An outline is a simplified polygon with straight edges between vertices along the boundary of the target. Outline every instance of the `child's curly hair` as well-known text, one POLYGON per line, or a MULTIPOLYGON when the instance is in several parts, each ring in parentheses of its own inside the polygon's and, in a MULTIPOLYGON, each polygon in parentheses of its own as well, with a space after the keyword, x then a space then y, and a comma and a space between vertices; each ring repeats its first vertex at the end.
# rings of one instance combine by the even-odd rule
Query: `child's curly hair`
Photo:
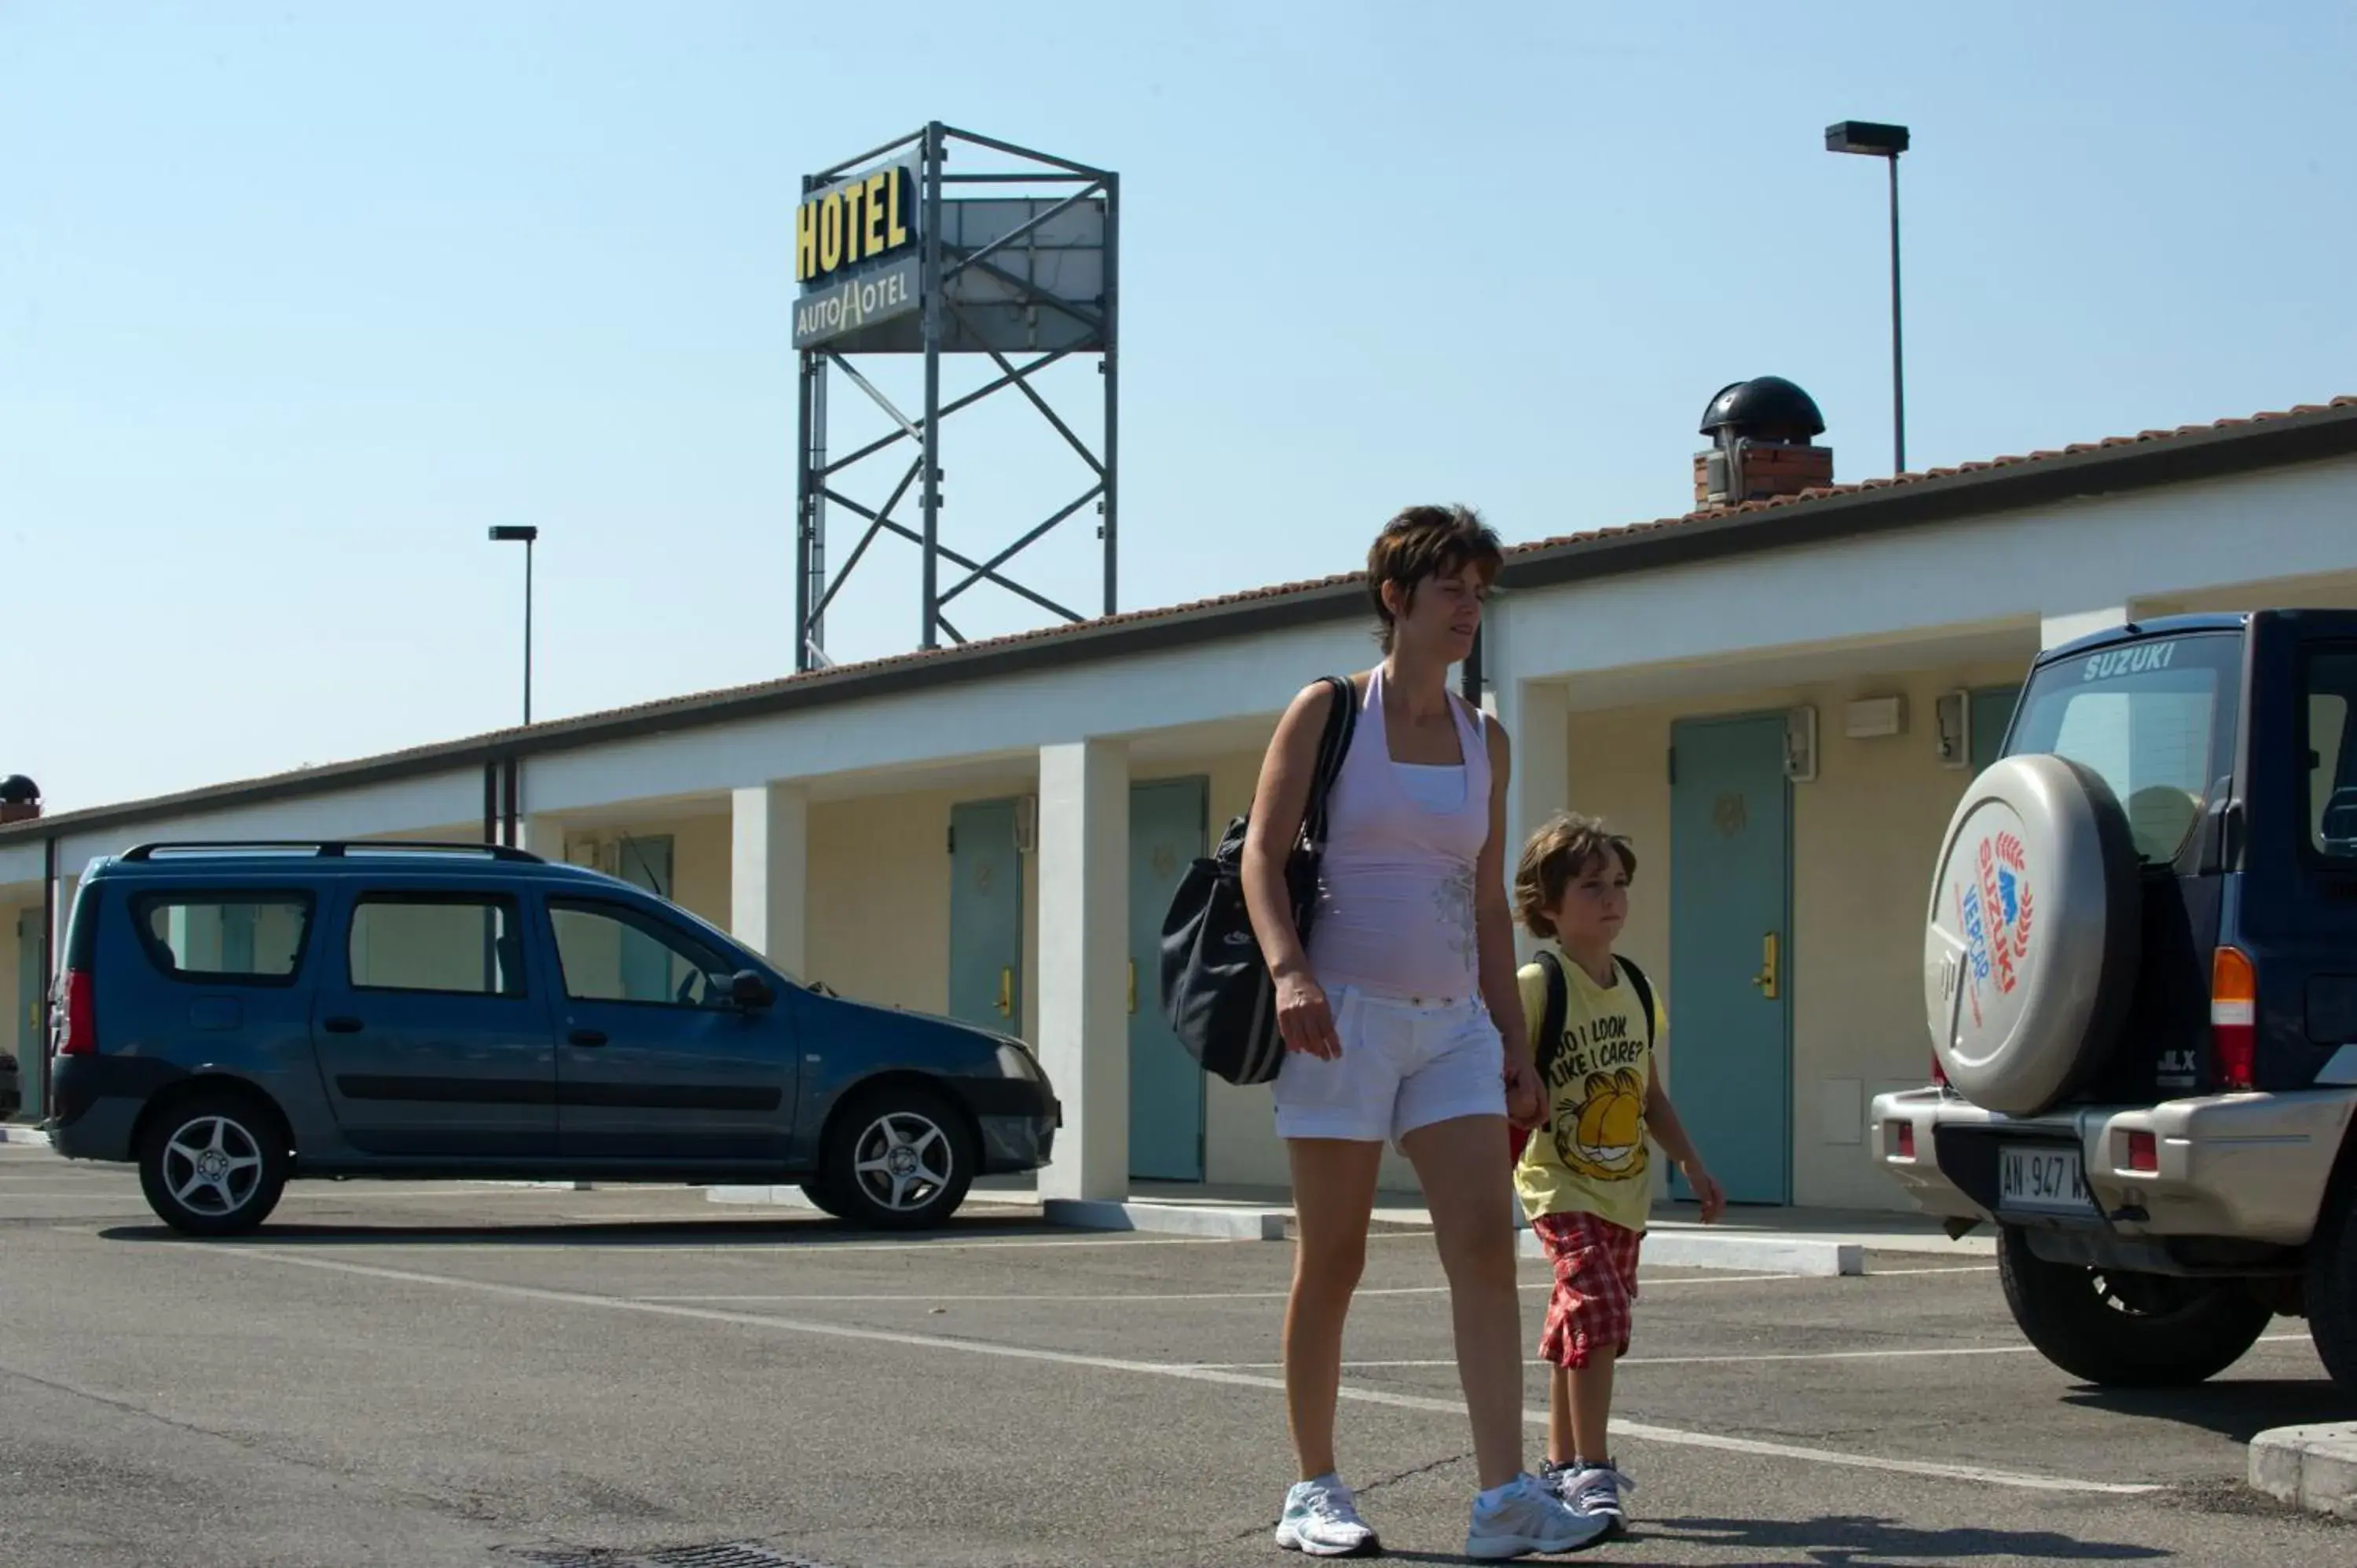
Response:
POLYGON ((1533 935, 1545 940, 1557 935, 1549 912, 1559 907, 1566 886, 1608 854, 1617 855, 1624 873, 1633 881, 1637 868, 1637 856, 1628 837, 1609 832, 1600 819, 1559 811, 1529 838, 1521 854, 1513 884, 1516 918, 1533 935))

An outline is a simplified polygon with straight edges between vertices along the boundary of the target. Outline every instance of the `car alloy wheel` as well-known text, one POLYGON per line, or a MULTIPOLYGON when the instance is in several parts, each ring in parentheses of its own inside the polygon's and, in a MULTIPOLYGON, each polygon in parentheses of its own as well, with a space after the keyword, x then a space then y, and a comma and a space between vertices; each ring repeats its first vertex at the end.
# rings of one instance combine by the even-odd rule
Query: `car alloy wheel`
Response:
POLYGON ((947 1133, 931 1118, 914 1111, 896 1110, 878 1115, 861 1132, 854 1146, 854 1175, 865 1196, 877 1208, 894 1214, 918 1214, 936 1205, 956 1175, 956 1150, 947 1133))
POLYGON ((263 1184, 265 1162, 260 1144, 250 1130, 231 1117, 216 1113, 195 1117, 178 1126, 165 1145, 162 1165, 163 1180, 173 1199, 195 1215, 214 1219, 230 1219, 251 1203, 263 1184))

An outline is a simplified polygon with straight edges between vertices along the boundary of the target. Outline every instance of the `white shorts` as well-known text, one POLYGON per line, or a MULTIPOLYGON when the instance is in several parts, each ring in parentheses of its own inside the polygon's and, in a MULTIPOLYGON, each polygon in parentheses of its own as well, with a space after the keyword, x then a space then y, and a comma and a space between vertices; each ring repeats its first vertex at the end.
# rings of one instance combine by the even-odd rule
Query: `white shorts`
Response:
POLYGON ((1331 1060, 1288 1049, 1274 1084, 1276 1132, 1283 1138, 1319 1138, 1395 1143, 1420 1127, 1467 1115, 1506 1115, 1502 1037, 1479 998, 1436 1004, 1382 997, 1343 984, 1329 989, 1328 997, 1342 1054, 1331 1060))

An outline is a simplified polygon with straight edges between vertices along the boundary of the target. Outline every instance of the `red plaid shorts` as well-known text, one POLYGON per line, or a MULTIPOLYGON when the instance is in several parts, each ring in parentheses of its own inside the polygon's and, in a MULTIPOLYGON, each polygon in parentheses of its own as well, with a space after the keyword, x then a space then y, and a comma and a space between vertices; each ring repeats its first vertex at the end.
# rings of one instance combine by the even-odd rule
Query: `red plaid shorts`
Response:
POLYGON ((1594 1350, 1609 1346, 1616 1356, 1627 1353, 1632 1329, 1632 1305, 1639 1294, 1637 1269, 1643 1235, 1587 1212, 1543 1215, 1532 1222, 1556 1275, 1538 1347, 1538 1357, 1551 1364, 1573 1369, 1585 1369, 1594 1350))

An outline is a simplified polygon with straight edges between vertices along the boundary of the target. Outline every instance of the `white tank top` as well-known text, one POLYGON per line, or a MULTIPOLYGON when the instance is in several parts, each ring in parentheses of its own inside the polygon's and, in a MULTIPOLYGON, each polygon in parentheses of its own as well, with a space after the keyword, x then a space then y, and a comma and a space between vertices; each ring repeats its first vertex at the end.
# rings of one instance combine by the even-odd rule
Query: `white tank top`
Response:
POLYGON ((1486 740, 1473 710, 1450 693, 1462 761, 1458 767, 1398 764, 1392 760, 1383 717, 1383 676, 1379 667, 1369 682, 1351 744, 1329 800, 1329 825, 1308 950, 1312 972, 1321 985, 1350 985, 1376 995, 1459 1000, 1479 994, 1479 954, 1475 923, 1474 871, 1490 827, 1491 779, 1486 740))

